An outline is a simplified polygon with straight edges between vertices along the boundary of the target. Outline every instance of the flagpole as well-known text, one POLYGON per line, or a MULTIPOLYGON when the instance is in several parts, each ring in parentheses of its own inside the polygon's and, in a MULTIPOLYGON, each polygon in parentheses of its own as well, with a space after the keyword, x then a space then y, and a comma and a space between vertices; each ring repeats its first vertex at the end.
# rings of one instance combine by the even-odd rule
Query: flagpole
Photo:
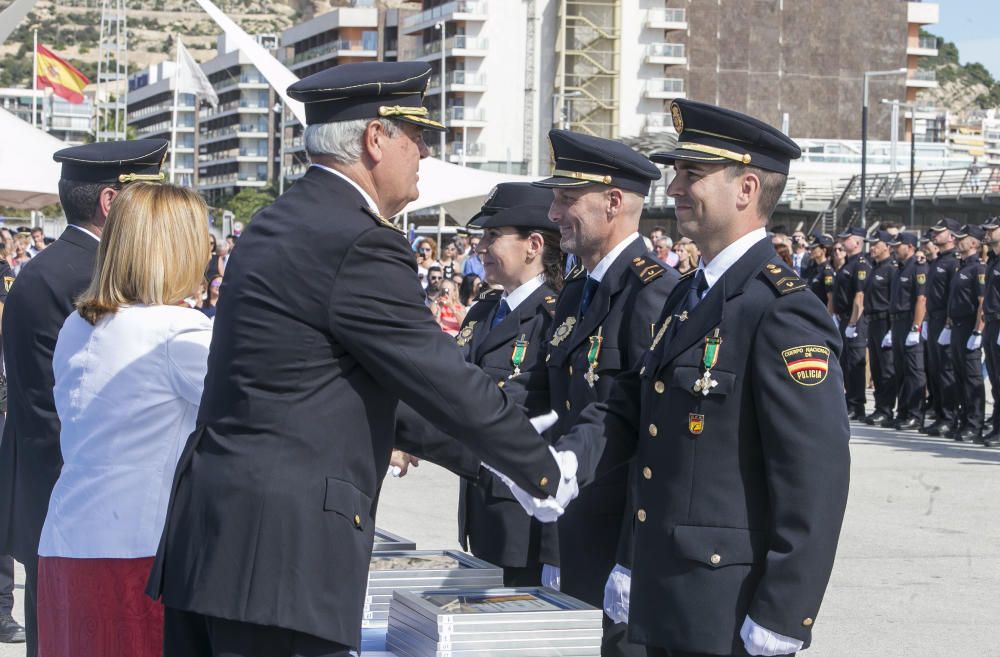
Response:
POLYGON ((37 126, 36 113, 37 91, 38 91, 37 80, 37 49, 38 45, 37 34, 37 29, 34 29, 33 34, 33 70, 32 81, 33 85, 32 90, 32 126, 37 126))
POLYGON ((179 56, 180 46, 180 37, 175 34, 175 70, 173 76, 174 89, 172 119, 171 129, 170 182, 174 184, 175 178, 176 146, 179 94, 179 84, 180 60, 179 56))

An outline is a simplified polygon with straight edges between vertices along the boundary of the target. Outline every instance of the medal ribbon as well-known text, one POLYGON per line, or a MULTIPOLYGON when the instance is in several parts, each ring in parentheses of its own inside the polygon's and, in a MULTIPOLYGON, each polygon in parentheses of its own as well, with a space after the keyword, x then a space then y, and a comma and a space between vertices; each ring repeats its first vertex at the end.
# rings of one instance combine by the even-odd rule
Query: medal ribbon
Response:
POLYGON ((721 348, 722 340, 720 336, 720 329, 716 328, 712 335, 705 337, 705 346, 703 358, 703 365, 708 372, 714 367, 717 362, 720 348, 721 348))
POLYGON ((519 340, 514 343, 511 359, 511 362, 514 367, 514 375, 520 374, 520 366, 524 360, 529 342, 525 338, 525 334, 522 334, 519 340))

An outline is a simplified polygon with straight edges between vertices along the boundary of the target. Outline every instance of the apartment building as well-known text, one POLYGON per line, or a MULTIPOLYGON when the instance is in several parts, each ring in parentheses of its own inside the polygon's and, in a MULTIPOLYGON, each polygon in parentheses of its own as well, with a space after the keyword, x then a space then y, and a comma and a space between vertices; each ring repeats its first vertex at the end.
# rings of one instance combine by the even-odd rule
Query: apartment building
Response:
POLYGON ((84 144, 92 130, 92 119, 94 111, 92 99, 92 93, 88 93, 82 103, 76 104, 70 103, 56 96, 49 89, 0 88, 0 107, 28 123, 32 123, 32 112, 34 107, 35 125, 70 145, 84 144))
MULTIPOLYGON (((136 138, 158 138, 170 140, 172 135, 174 94, 174 74, 176 66, 174 61, 163 61, 129 77, 127 125, 134 129, 136 138)), ((194 94, 180 93, 178 99, 175 148, 165 164, 164 173, 177 184, 194 188, 198 185, 197 147, 198 125, 198 111, 194 94)))

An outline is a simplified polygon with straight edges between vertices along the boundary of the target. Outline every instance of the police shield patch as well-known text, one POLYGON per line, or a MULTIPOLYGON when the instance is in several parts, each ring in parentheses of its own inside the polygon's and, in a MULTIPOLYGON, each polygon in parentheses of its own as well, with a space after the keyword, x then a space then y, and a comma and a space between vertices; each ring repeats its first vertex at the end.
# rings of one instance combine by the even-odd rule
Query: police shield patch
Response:
POLYGON ((699 435, 703 432, 704 426, 705 416, 702 414, 689 413, 689 430, 692 435, 699 435))
POLYGON ((11 276, 4 276, 4 285, 6 293, 7 291, 9 293, 15 279, 11 276))
POLYGON ((791 348, 782 352, 782 356, 785 362, 787 371, 793 380, 801 385, 810 386, 818 385, 824 381, 828 374, 830 351, 827 347, 815 345, 805 345, 791 348))
POLYGON ((923 285, 926 283, 926 274, 920 273, 919 272, 916 276, 916 280, 918 284, 923 285))

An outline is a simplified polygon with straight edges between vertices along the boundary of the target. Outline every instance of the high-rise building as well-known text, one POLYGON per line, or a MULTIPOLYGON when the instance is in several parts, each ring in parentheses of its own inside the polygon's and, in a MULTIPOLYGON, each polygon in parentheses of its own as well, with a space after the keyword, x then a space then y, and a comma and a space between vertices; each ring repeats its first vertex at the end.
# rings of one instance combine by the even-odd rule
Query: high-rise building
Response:
MULTIPOLYGON (((129 77, 128 126, 134 129, 135 138, 154 138, 171 139, 174 123, 174 73, 176 66, 174 61, 163 61, 129 77)), ((198 188, 198 170, 197 161, 198 113, 194 94, 180 93, 178 97, 176 120, 176 139, 175 146, 162 171, 177 184, 198 188)))

